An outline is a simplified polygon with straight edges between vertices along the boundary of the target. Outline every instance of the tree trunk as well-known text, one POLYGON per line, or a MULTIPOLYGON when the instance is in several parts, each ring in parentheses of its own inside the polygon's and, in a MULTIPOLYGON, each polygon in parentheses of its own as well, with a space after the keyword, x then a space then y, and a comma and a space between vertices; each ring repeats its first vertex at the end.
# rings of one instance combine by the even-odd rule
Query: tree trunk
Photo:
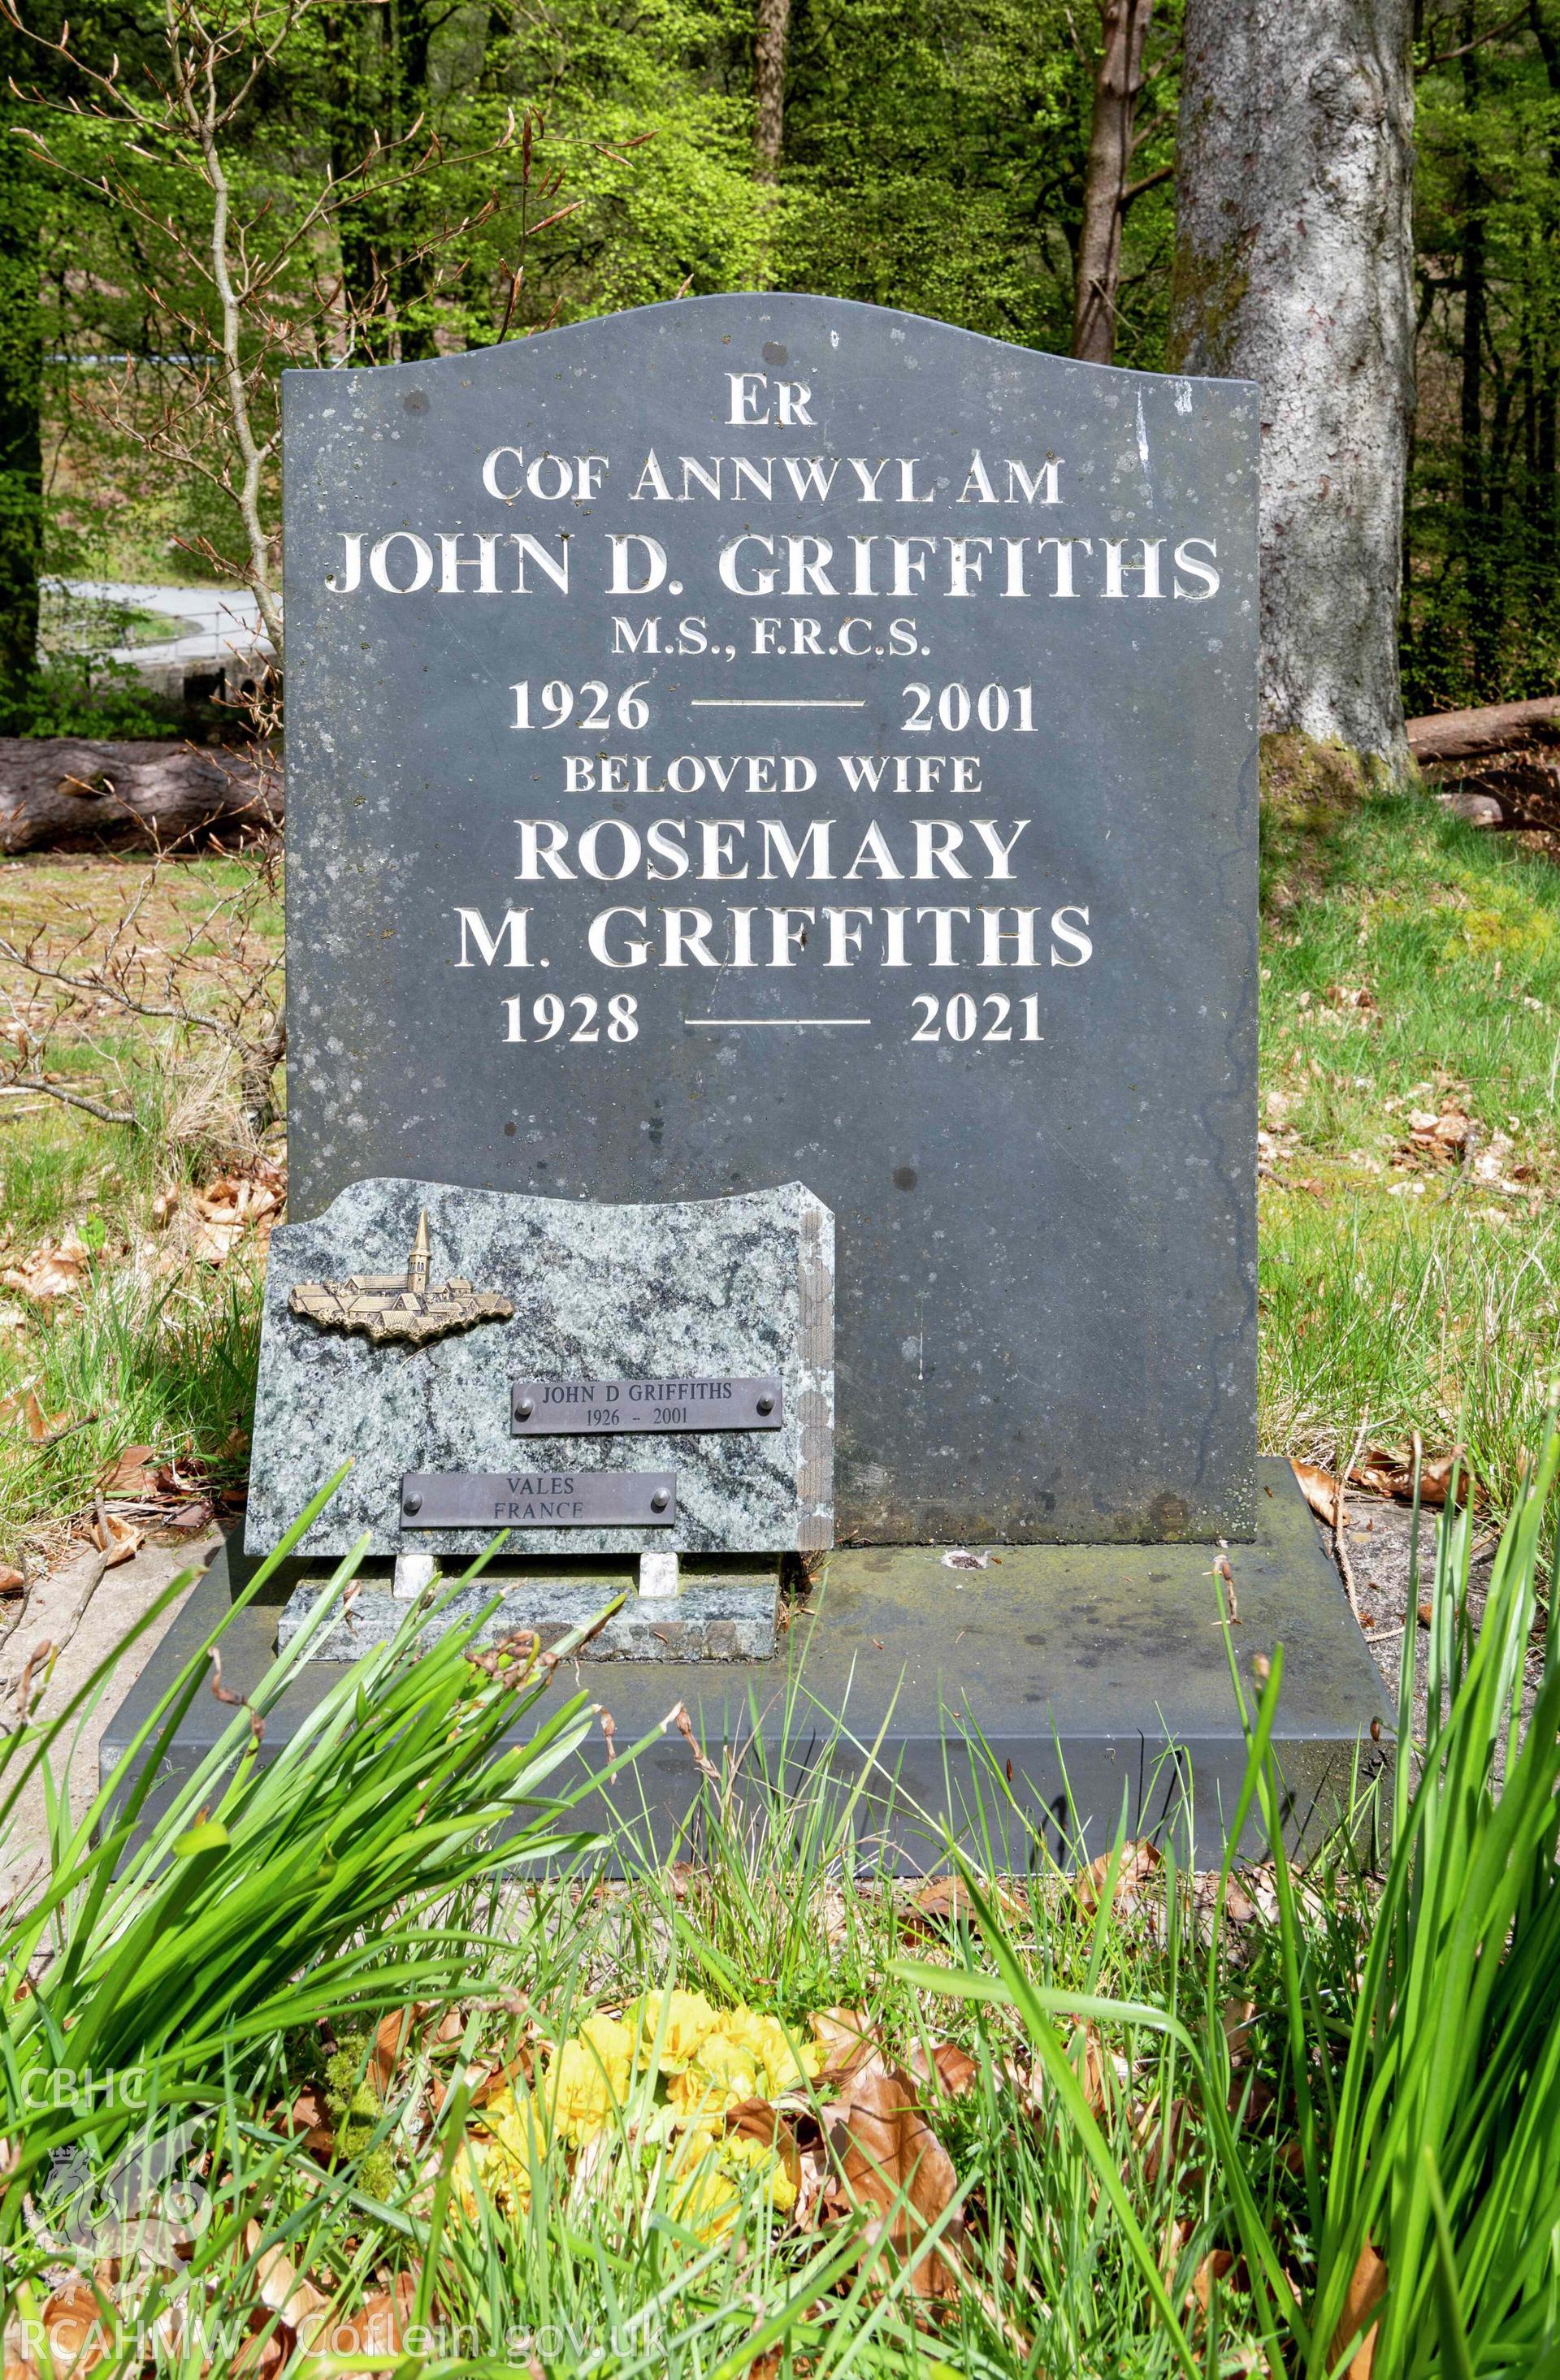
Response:
POLYGON ((1492 517, 1482 431, 1482 376, 1487 300, 1485 204, 1472 117, 1478 102, 1480 54, 1473 0, 1465 0, 1458 30, 1463 47, 1462 76, 1468 130, 1462 174, 1461 273, 1463 306, 1459 382, 1459 479, 1460 525, 1473 684, 1478 694, 1493 694, 1497 680, 1500 623, 1494 607, 1492 563, 1496 545, 1496 523, 1492 517))
MULTIPOLYGON (((27 698, 38 670, 39 577, 43 509, 41 413, 43 360, 43 319, 40 296, 44 197, 38 172, 7 123, 0 123, 0 730, 23 726, 27 698)), ((0 27, 0 69, 22 71, 18 42, 0 27)))
POLYGON ((777 177, 783 146, 786 55, 790 0, 757 0, 754 54, 756 174, 760 180, 772 181, 777 177))
POLYGON ((1410 0, 1188 0, 1177 156, 1177 228, 1171 348, 1176 369, 1256 380, 1261 407, 1261 726, 1343 746, 1395 773, 1407 770, 1396 644, 1405 465, 1413 393, 1410 0))
MULTIPOLYGON (((1557 394, 1560 390, 1560 372, 1546 316, 1539 334, 1539 352, 1535 473, 1530 509, 1536 542, 1541 548, 1554 539, 1560 518, 1560 488, 1556 480, 1557 449, 1556 437, 1557 394)), ((1529 17, 1543 62, 1552 100, 1560 102, 1560 37, 1540 0, 1529 0, 1529 17)), ((1560 139, 1551 137, 1547 143, 1551 198, 1560 177, 1560 139)), ((1552 232, 1552 217, 1542 225, 1546 237, 1552 232)))
MULTIPOLYGON (((413 183, 400 196, 397 223, 398 247, 394 281, 400 360, 428 360, 438 353, 432 310, 433 271, 430 256, 417 252, 424 230, 420 185, 413 183)), ((395 85, 391 115, 397 132, 406 137, 420 116, 425 119, 429 104, 432 26, 425 0, 389 0, 388 10, 392 37, 391 58, 395 85)), ((409 154, 423 145, 428 132, 427 120, 409 154)))
POLYGON ((1412 719, 1406 722, 1406 733, 1414 758, 1420 763, 1470 760, 1533 744, 1560 745, 1560 695, 1412 719))
POLYGON ((187 856, 217 844, 231 847, 251 844, 281 824, 283 799, 279 771, 250 753, 193 749, 171 742, 41 738, 0 739, 0 854, 12 855, 30 850, 144 850, 187 856))
POLYGON ((1104 0, 1102 8, 1102 52, 1095 85, 1076 270, 1072 354, 1078 358, 1108 365, 1113 359, 1124 215, 1137 103, 1142 82, 1143 54, 1153 0, 1104 0))
MULTIPOLYGON (((331 173, 337 181, 347 182, 358 173, 370 148, 376 114, 375 92, 380 78, 370 70, 370 43, 377 48, 383 38, 382 22, 368 12, 352 7, 323 18, 323 45, 327 61, 327 112, 331 173)), ((359 197, 343 209, 337 219, 344 306, 352 332, 351 361, 373 364, 389 359, 389 341, 383 317, 384 291, 377 248, 379 227, 372 203, 359 197)))

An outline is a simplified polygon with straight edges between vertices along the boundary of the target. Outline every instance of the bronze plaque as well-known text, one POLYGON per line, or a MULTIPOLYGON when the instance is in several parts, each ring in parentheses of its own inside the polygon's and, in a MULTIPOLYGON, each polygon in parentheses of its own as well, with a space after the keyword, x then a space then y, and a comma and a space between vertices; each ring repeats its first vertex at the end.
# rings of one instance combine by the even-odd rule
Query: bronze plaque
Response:
POLYGON ((676 1524, 676 1474, 553 1470, 531 1473, 458 1473, 403 1475, 399 1521, 403 1532, 452 1528, 555 1528, 605 1526, 638 1528, 676 1524))
POLYGON ((628 1432, 681 1432, 778 1430, 783 1420, 783 1389, 779 1378, 666 1378, 615 1380, 518 1380, 512 1384, 512 1430, 515 1437, 546 1437, 628 1432))

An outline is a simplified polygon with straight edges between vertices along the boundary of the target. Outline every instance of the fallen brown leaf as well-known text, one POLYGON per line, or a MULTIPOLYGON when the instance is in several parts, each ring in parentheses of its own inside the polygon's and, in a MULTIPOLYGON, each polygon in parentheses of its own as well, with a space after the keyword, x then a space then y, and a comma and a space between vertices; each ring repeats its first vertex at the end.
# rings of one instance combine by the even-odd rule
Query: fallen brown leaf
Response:
MULTIPOLYGON (((1127 1839, 1123 1845, 1114 1888, 1113 1908, 1121 1917, 1136 1914, 1151 1899, 1145 1888, 1163 1865, 1163 1855, 1151 1841, 1127 1839)), ((1075 1884, 1075 1893, 1080 1908, 1090 1915, 1098 1911, 1115 1855, 1107 1852, 1079 1872, 1075 1884)))
POLYGON ((1364 2328, 1370 2314, 1386 2292, 1388 2282, 1387 2265, 1368 2240, 1360 2251, 1348 2287, 1342 2313, 1329 2350, 1329 2364, 1335 2367, 1354 2335, 1364 2327, 1363 2335, 1347 2365, 1345 2380, 1371 2380, 1374 2349, 1378 2325, 1372 2322, 1364 2328))
POLYGON ((114 1568, 132 1560, 144 1542, 144 1533, 128 1523, 100 1508, 100 1517, 93 1523, 92 1536, 98 1550, 106 1556, 106 1567, 114 1568))
POLYGON ((1257 1905, 1233 1876, 1229 1882, 1225 1902, 1225 1920, 1232 1925, 1241 1927, 1253 1924, 1258 1914, 1257 1905))
POLYGON ((312 2155, 331 2155, 335 2146, 335 2128, 323 2095, 311 2087, 307 2087, 299 2094, 289 2112, 288 2125, 295 2134, 302 2134, 302 2146, 312 2155))
POLYGON ((67 1426, 69 1416, 65 1411, 50 1415, 44 1412, 35 1393, 30 1390, 22 1400, 21 1415, 29 1440, 35 1444, 44 1444, 67 1426))
POLYGON ((199 1220, 189 1235, 189 1255, 198 1261, 214 1266, 224 1265, 230 1256, 239 1232, 239 1222, 236 1215, 220 1222, 199 1220))
MULTIPOLYGON (((889 2216, 885 2234, 900 2255, 915 2257, 910 2277, 913 2289, 925 2298, 953 2294, 959 2285, 953 2263, 935 2247, 917 2254, 926 2231, 945 2214, 957 2192, 957 2178, 951 2159, 926 2119, 909 2076, 896 2067, 857 2071, 848 2092, 831 2112, 831 2141, 846 2190, 856 2204, 878 2208, 889 2216)), ((951 2249, 960 2228, 957 2222, 947 2228, 951 2249)))
POLYGON ((265 1245, 282 1202, 277 1188, 248 1177, 223 1176, 208 1185, 204 1192, 192 1193, 189 1204, 194 1220, 189 1240, 190 1253, 199 1260, 218 1265, 225 1262, 244 1232, 252 1231, 258 1245, 265 1245))
POLYGON ((1250 2028, 1257 2012, 1255 2002, 1249 1998, 1231 1998, 1225 2004, 1222 2013, 1222 2022, 1232 2065, 1237 2066, 1247 2061, 1250 2054, 1250 2028))
MULTIPOLYGON (((907 1932, 925 1932, 940 1926, 979 1923, 974 1901, 962 1876, 940 1875, 920 1883, 898 1912, 900 1927, 907 1932)), ((1003 1919, 1010 1923, 1021 1921, 1027 1914, 1023 1902, 993 1878, 983 1886, 983 1895, 1003 1919)))
POLYGON ((799 2190, 801 2180, 801 2160, 796 2134, 775 2106, 760 2097, 741 2102, 725 2114, 725 2133, 754 2141, 776 2153, 792 2184, 799 2190))
POLYGON ((0 1273, 0 1285, 45 1307, 63 1297, 76 1294, 90 1272, 91 1252, 76 1232, 70 1232, 58 1241, 48 1237, 18 1266, 0 1273))
POLYGON ((1192 2102, 1183 2095, 1173 2098, 1166 2117, 1161 2120, 1157 2098, 1142 2110, 1134 2131, 1144 2151, 1144 2177, 1150 2188, 1156 2188, 1167 2159, 1173 2167, 1179 2162, 1183 2145, 1195 2122, 1195 2110, 1192 2102))
POLYGON ((262 2247, 262 2235, 260 2225, 252 2220, 245 2227, 245 2252, 254 2258, 258 2293, 262 2306, 282 2317, 292 2330, 310 2313, 320 2312, 329 2301, 299 2275, 297 2268, 281 2246, 262 2247))
POLYGON ((415 2303, 417 2284, 413 2275, 398 2275, 391 2290, 380 2289, 369 2297, 356 2313, 335 2317, 328 2332, 331 2352, 385 2358, 382 2370, 390 2372, 401 2352, 404 2338, 415 2303), (344 2342, 349 2333, 357 2343, 348 2349, 344 2342))
POLYGON ((155 1490, 156 1469, 153 1448, 149 1445, 132 1445, 125 1449, 104 1467, 98 1483, 102 1494, 131 1498, 151 1496, 155 1490))
MULTIPOLYGON (((1349 1475, 1351 1483, 1382 1496, 1403 1501, 1411 1501, 1414 1491, 1414 1472, 1411 1452, 1371 1447, 1349 1475)), ((1420 1476, 1420 1499, 1424 1505, 1444 1505, 1448 1497, 1455 1457, 1449 1454, 1423 1462, 1420 1476)), ((1470 1490, 1466 1469, 1459 1483, 1465 1499, 1470 1490)))
POLYGON ((825 2054, 824 2065, 817 2078, 820 2082, 835 2082, 858 2069, 871 2058, 878 2057, 878 2037, 865 2011, 835 2008, 810 2013, 809 2022, 814 2036, 825 2054))
POLYGON ((111 2346, 112 2316, 106 2318, 95 2294, 84 2282, 75 2281, 51 2295, 43 2308, 42 2323, 55 2371, 61 2380, 67 2374, 85 2374, 107 2359, 111 2346))
POLYGON ((11 1597, 21 1594, 25 1589, 27 1582, 24 1572, 9 1565, 0 1564, 0 1597, 11 1597))
POLYGON ((1206 2314, 1209 2308, 1213 2283, 1224 2279, 1233 2268, 1236 2261, 1233 2252, 1224 2249, 1215 2249, 1204 2255, 1195 2272, 1188 2296, 1195 2299, 1200 2309, 1206 2314))
POLYGON ((255 2308, 248 2317, 249 2334, 234 2361, 231 2371, 242 2380, 278 2380, 291 2352, 290 2339, 279 2327, 276 2318, 262 2308, 255 2308))
POLYGON ((534 2061, 530 2046, 524 2046, 517 2054, 506 2060, 484 2066, 473 2065, 468 2071, 469 2093, 467 2104, 473 2108, 480 2108, 485 2106, 501 2091, 506 2088, 519 2076, 529 2083, 532 2081, 534 2061))
POLYGON ((411 2006, 389 2013, 382 2019, 376 2028, 369 2069, 369 2077, 380 2099, 386 2098, 398 2064, 422 2012, 419 2007, 411 2006))
POLYGON ((923 2082, 935 2082, 942 2094, 949 2098, 960 2096, 972 2086, 981 2070, 978 2061, 959 2045, 945 2040, 933 2045, 929 2058, 919 2042, 910 2054, 910 2069, 916 2079, 923 2082))
POLYGON ((1082 2043, 1082 2060, 1076 2060, 1080 2084, 1091 2112, 1098 2117, 1105 2113, 1107 2105, 1106 2073, 1111 2070, 1123 2089, 1131 2082, 1131 2064, 1117 2053, 1106 2051, 1097 2026, 1091 2021, 1075 2026, 1067 2046, 1082 2043))
POLYGON ((1318 1466, 1292 1460, 1291 1468, 1307 1503, 1317 1518, 1329 1527, 1335 1526, 1339 1484, 1336 1475, 1318 1466))

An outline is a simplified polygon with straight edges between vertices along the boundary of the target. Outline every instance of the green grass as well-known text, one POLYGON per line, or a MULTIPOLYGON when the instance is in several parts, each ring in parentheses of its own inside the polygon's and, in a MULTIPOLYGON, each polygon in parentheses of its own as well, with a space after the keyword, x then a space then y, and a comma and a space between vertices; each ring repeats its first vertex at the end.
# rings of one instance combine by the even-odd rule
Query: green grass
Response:
MULTIPOLYGON (((0 1271, 19 1270, 43 1244, 78 1234, 93 1254, 79 1292, 44 1304, 0 1285, 0 1403, 30 1392, 49 1420, 78 1427, 46 1449, 30 1441, 19 1409, 0 1423, 0 1561, 57 1552, 64 1524, 87 1506, 103 1468, 132 1443, 213 1466, 218 1480, 237 1485, 252 1408, 263 1257, 245 1242, 221 1268, 178 1258, 188 1240, 188 1192, 221 1172, 228 1161, 220 1137, 203 1129, 199 1092, 213 1062, 209 1038, 79 1011, 48 1041, 46 1064, 62 1085, 139 1118, 139 1129, 106 1124, 37 1094, 0 1099, 0 1271)), ((0 868, 0 932, 19 948, 40 932, 79 969, 93 955, 93 938, 149 880, 144 862, 15 863, 0 868)), ((224 901, 242 912, 256 880, 247 862, 224 858, 172 864, 156 879, 129 931, 139 944, 190 948, 187 997, 219 1002, 234 977, 228 939, 200 930, 224 901)), ((280 909, 263 905, 242 938, 261 966, 280 953, 280 909)), ((16 967, 0 968, 0 990, 23 1002, 35 1033, 53 1002, 16 967)))
POLYGON ((128 1445, 150 1445, 161 1461, 182 1454, 208 1466, 218 1482, 241 1483, 258 1358, 262 1259, 243 1246, 220 1269, 200 1263, 161 1269, 168 1232, 154 1222, 155 1197, 188 1169, 149 1137, 80 1123, 51 1112, 23 1139, 27 1119, 9 1124, 0 1206, 0 1270, 23 1263, 28 1252, 75 1231, 91 1251, 78 1293, 41 1305, 14 1290, 0 1290, 0 1401, 30 1395, 59 1435, 48 1445, 32 1442, 19 1408, 0 1424, 0 1559, 12 1560, 30 1545, 33 1561, 55 1550, 62 1521, 91 1507, 96 1481, 128 1445))
POLYGON ((1261 1188, 1261 1434, 1269 1451, 1329 1461, 1347 1455, 1362 1421, 1376 1439, 1404 1441, 1416 1426, 1433 1448, 1466 1442, 1478 1478, 1500 1500, 1509 1497, 1560 1359, 1560 1254, 1553 1229, 1560 1170, 1555 1090, 1560 1069, 1560 869, 1512 842, 1454 821, 1421 795, 1375 801, 1319 824, 1268 827, 1264 859, 1261 1106, 1274 1174, 1261 1188), (1468 1156, 1449 1164, 1406 1148, 1411 1113, 1433 1114, 1454 1101, 1473 1122, 1468 1156), (1347 1003, 1363 989, 1371 1005, 1347 1003))

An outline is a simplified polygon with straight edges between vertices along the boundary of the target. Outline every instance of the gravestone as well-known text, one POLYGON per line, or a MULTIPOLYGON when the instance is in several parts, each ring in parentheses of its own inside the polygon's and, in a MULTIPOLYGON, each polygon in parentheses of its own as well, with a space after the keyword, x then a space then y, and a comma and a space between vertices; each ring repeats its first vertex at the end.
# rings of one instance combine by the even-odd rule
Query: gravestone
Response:
POLYGON ((408 1175, 566 1199, 684 1201, 803 1180, 837 1216, 838 1530, 845 1540, 1244 1538, 1254 1527, 1257 396, 1251 387, 1120 372, 1019 350, 933 322, 826 298, 725 297, 648 309, 427 364, 286 377, 290 1201, 307 1218, 359 1178, 408 1175))
MULTIPOLYGON (((605 1253, 622 1212, 760 1198, 798 1183, 834 1220, 834 1529, 822 1595, 775 1654, 713 1669, 689 1638, 613 1684, 619 1741, 657 1725, 679 1691, 708 1749, 771 1733, 798 1644, 826 1762, 875 1740, 896 1783, 878 1810, 897 1858, 924 1858, 969 1797, 946 1755, 946 1717, 969 1720, 1006 1778, 998 1833, 1068 1811, 1087 1847, 1154 1822, 1190 1762, 1201 1854, 1213 1852, 1244 1759, 1211 1546, 1228 1544, 1239 1583, 1237 1660, 1290 1645, 1282 1743, 1302 1817, 1336 1803, 1381 1706, 1378 1681, 1286 1471, 1255 1461, 1258 393, 1249 385, 1129 373, 1020 350, 927 321, 827 298, 746 295, 660 305, 432 362, 286 376, 290 1216, 311 1265, 381 1262, 336 1237, 339 1218, 439 1206, 463 1252, 461 1196, 540 1213, 603 1246, 601 1332, 588 1344, 544 1329, 506 1389, 483 1357, 480 1420, 372 1427, 359 1521, 405 1547, 429 1519, 504 1493, 497 1447, 507 1427, 519 1498, 576 1487, 696 1510, 697 1433, 536 1441, 552 1387, 601 1412, 628 1373, 605 1253)), ((271 1538, 305 1480, 276 1451, 314 1392, 274 1370, 262 1392, 254 1542, 271 1538)), ((104 1740, 106 1765, 189 1633, 247 1572, 236 1556, 213 1572, 104 1740)), ((760 1464, 759 1363, 686 1342, 652 1363, 740 1391, 760 1464)), ((698 1780, 676 1744, 640 1768, 653 1823, 676 1826, 698 1780)), ((475 1256, 451 1293, 499 1295, 534 1315, 537 1275, 507 1258, 488 1280, 475 1256)), ((226 1660, 258 1675, 275 1635, 275 1613, 242 1612, 226 1660)), ((596 1540, 632 1549, 654 1535, 639 1503, 596 1540)), ((440 1342, 404 1360, 453 1381, 469 1360, 440 1342)), ((279 1269, 267 1318, 268 1362, 282 1346, 279 1269)), ((653 1301, 676 1308, 689 1270, 669 1268, 653 1301)))

